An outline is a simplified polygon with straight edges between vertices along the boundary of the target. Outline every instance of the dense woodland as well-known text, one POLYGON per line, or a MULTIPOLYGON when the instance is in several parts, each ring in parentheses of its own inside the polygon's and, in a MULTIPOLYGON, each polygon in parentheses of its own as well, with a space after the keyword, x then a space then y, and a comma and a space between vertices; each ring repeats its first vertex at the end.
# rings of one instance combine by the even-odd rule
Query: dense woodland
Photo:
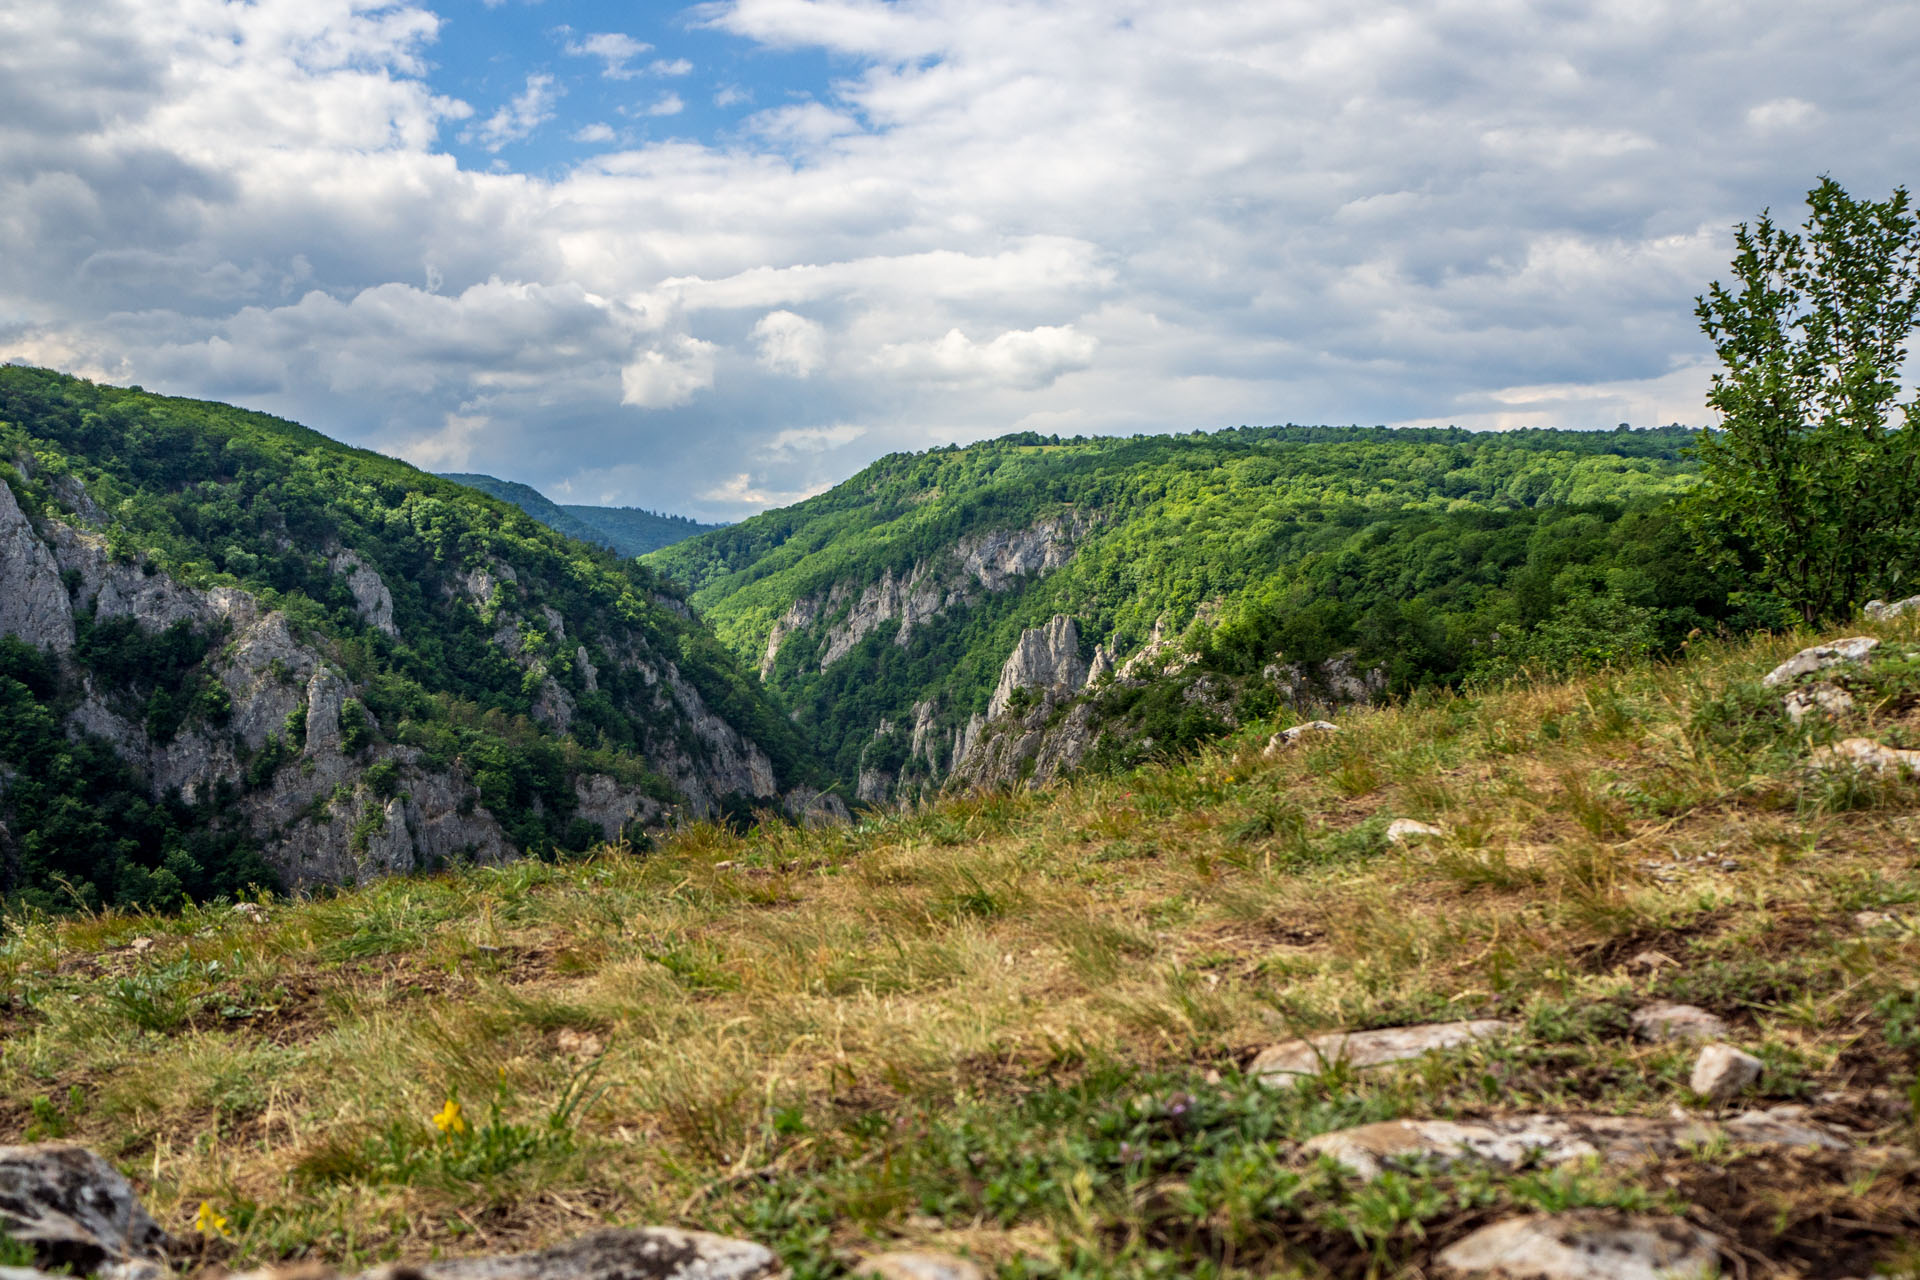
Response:
MULTIPOLYGON (((695 606, 743 661, 758 661, 774 622, 796 602, 932 565, 964 536, 1071 513, 1089 528, 1068 566, 1002 593, 986 593, 898 645, 888 624, 821 671, 819 633, 798 633, 781 645, 769 679, 843 779, 875 761, 874 731, 883 719, 897 726, 918 700, 937 698, 948 725, 984 708, 1018 632, 1060 612, 1078 619, 1084 646, 1103 641, 1122 656, 1140 647, 1160 624, 1177 631, 1198 616, 1208 619, 1191 638, 1204 668, 1245 677, 1276 661, 1314 664, 1344 653, 1386 674, 1391 693, 1532 669, 1561 670, 1675 649, 1691 631, 1777 620, 1779 606, 1762 596, 1734 602, 1735 580, 1699 559, 1673 503, 1692 483, 1688 430, 1602 432, 1407 430, 1283 426, 1174 436, 1062 441, 1030 434, 882 460, 828 494, 671 547, 647 562, 690 586, 695 606)), ((1181 729, 1173 706, 1151 719, 1159 743, 1184 746, 1214 726, 1192 719, 1181 729)))
POLYGON ((722 526, 702 523, 683 516, 659 513, 640 508, 556 503, 529 485, 478 473, 443 473, 441 478, 452 480, 513 504, 545 525, 569 536, 607 548, 625 556, 639 556, 722 526))
MULTIPOLYGON (((573 821, 572 778, 587 768, 672 796, 635 752, 647 730, 680 731, 642 719, 639 681, 601 653, 597 692, 586 687, 566 645, 531 624, 523 639, 579 702, 571 733, 562 738, 529 718, 537 682, 490 638, 494 628, 449 584, 475 564, 509 564, 532 601, 570 619, 619 619, 663 648, 712 709, 767 749, 783 779, 810 777, 810 754, 797 733, 704 627, 685 616, 677 588, 640 563, 559 535, 509 505, 372 452, 348 448, 296 424, 223 405, 147 395, 20 367, 0 368, 0 473, 30 515, 65 511, 54 487, 68 473, 82 480, 115 556, 198 587, 241 586, 327 647, 328 655, 366 692, 359 732, 419 748, 430 762, 460 759, 515 845, 537 853, 584 848, 598 833, 573 821), (392 591, 395 637, 366 625, 328 555, 345 547, 378 572, 392 591)), ((223 796, 192 805, 153 797, 106 746, 62 727, 80 691, 47 657, 12 639, 0 643, 0 750, 11 775, 4 794, 12 890, 36 901, 129 901, 230 892, 271 881, 241 835, 220 820, 223 796)), ((204 657, 224 641, 219 634, 143 631, 122 618, 97 628, 83 615, 74 660, 98 683, 144 703, 147 732, 162 740, 187 722, 221 724, 221 689, 201 676, 204 657)), ((250 764, 258 775, 278 766, 271 749, 250 764)))

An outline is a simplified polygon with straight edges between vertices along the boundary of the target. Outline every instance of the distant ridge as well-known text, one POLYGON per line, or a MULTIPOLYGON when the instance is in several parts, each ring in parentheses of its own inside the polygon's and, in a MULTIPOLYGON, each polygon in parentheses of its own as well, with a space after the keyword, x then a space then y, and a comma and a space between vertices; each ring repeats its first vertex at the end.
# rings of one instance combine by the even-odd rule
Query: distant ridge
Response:
POLYGON ((441 473, 441 477, 467 486, 516 505, 534 519, 566 535, 605 546, 629 558, 667 547, 694 536, 726 526, 698 522, 686 517, 658 513, 639 508, 557 504, 529 485, 479 473, 441 473))

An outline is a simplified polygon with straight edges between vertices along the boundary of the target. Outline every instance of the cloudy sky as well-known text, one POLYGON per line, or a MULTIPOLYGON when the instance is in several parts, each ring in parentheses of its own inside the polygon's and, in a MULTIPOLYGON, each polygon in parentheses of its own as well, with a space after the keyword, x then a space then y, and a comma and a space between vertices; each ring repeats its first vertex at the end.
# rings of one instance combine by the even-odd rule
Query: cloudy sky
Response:
POLYGON ((560 500, 633 504, 727 520, 819 490, 882 453, 1029 429, 1073 435, 1281 422, 1603 426, 1701 420, 1707 354, 1690 303, 1727 262, 1731 224, 1768 206, 1790 213, 1822 172, 1872 197, 1916 176, 1920 10, 1882 0, 1342 3, 1259 0, 731 0, 699 5, 607 0, 7 0, 0 8, 0 357, 266 409, 437 470, 482 470, 535 484, 560 500))

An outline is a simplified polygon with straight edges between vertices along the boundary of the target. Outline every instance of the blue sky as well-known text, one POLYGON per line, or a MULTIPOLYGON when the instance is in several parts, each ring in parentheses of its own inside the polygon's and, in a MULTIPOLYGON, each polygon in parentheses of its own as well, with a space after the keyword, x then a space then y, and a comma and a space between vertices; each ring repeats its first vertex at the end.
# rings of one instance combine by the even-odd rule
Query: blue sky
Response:
POLYGON ((1693 297, 1726 269, 1733 225, 1769 206, 1788 218, 1823 172, 1872 197, 1920 173, 1920 118, 1909 106, 1920 51, 1920 9, 1875 0, 1610 2, 1163 0, 717 0, 699 6, 510 0, 11 0, 0 8, 0 357, 260 408, 436 470, 489 471, 573 502, 622 503, 728 520, 821 491, 882 454, 1025 430, 1076 435, 1294 422, 1600 427, 1703 421, 1711 354, 1692 317, 1693 297))
POLYGON ((544 92, 536 80, 536 98, 553 116, 496 145, 468 129, 447 130, 441 142, 466 167, 554 175, 598 152, 678 140, 723 147, 738 140, 745 121, 762 108, 830 97, 833 76, 853 70, 854 63, 816 48, 763 46, 709 26, 701 12, 682 4, 594 2, 590 0, 506 0, 492 4, 462 0, 433 7, 443 24, 429 53, 427 81, 435 92, 473 104, 479 124, 525 99, 531 78, 548 77, 544 92))

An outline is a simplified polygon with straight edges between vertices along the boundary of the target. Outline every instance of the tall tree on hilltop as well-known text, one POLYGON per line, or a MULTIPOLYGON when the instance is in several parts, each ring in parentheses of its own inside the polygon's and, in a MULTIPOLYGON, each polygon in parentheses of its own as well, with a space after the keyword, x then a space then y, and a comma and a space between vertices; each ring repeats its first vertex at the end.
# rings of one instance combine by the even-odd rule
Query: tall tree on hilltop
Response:
POLYGON ((1910 587, 1920 560, 1920 434, 1915 400, 1897 404, 1907 339, 1920 317, 1920 226, 1903 187, 1882 202, 1856 200, 1829 177, 1808 194, 1809 215, 1798 231, 1777 227, 1768 214, 1737 228, 1732 288, 1715 281, 1695 310, 1724 367, 1714 377, 1707 404, 1723 416, 1719 429, 1704 434, 1698 447, 1703 479, 1692 510, 1702 543, 1712 554, 1756 568, 1766 589, 1808 623, 1846 613, 1870 594, 1910 587))

